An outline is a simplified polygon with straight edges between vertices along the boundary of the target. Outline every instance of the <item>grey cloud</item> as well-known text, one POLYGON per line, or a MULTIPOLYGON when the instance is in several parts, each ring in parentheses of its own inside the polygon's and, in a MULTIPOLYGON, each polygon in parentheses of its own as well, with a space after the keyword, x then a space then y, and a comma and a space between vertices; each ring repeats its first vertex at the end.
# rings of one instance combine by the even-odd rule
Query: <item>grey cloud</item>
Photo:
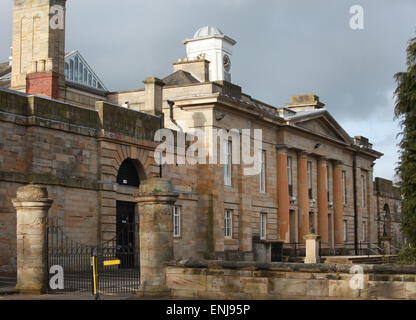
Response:
MULTIPOLYGON (((122 0, 118 1, 98 0, 68 0, 67 37, 67 51, 78 48, 110 90, 121 90, 142 87, 141 81, 148 76, 164 77, 172 71, 171 63, 186 55, 182 40, 191 36, 202 25, 215 25, 238 42, 233 54, 233 81, 241 85, 246 93, 275 106, 283 106, 293 94, 317 93, 339 122, 364 119, 370 121, 381 112, 380 106, 386 105, 385 92, 394 90, 393 74, 405 69, 405 50, 408 39, 415 36, 416 1, 412 0, 353 0, 260 0, 174 0, 122 0), (352 31, 349 27, 349 7, 356 4, 363 5, 365 12, 365 31, 352 31)), ((11 21, 12 0, 3 1, 0 5, 1 36, 0 59, 7 60, 11 41, 11 21)), ((388 121, 394 117, 392 113, 383 111, 382 118, 388 121)))

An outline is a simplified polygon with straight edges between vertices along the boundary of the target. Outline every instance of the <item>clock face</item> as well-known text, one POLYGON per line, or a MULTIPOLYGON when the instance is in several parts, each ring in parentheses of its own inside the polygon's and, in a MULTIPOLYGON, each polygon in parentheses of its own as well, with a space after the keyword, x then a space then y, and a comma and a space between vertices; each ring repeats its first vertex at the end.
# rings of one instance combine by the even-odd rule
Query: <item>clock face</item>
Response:
POLYGON ((231 62, 230 58, 226 53, 223 58, 223 63, 224 69, 226 72, 230 72, 231 66, 231 62))

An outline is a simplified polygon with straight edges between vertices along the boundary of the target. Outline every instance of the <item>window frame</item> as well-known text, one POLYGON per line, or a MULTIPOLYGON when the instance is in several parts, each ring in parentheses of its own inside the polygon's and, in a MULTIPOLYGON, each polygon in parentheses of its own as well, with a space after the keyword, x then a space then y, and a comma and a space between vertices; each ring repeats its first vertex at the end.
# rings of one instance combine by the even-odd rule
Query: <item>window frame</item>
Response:
POLYGON ((260 193, 266 193, 266 169, 267 171, 266 162, 266 151, 264 150, 262 150, 260 154, 261 168, 261 169, 259 177, 259 187, 260 193))
POLYGON ((347 229, 348 231, 347 225, 348 227, 348 222, 347 220, 343 220, 343 241, 346 242, 347 242, 348 239, 347 234, 347 229))
POLYGON ((267 213, 263 212, 261 212, 260 215, 260 239, 262 240, 266 240, 267 238, 267 213))
POLYGON ((228 140, 226 140, 224 144, 224 148, 225 158, 226 163, 224 165, 224 185, 227 186, 231 187, 232 185, 232 142, 228 140))
POLYGON ((229 209, 225 209, 224 214, 224 238, 227 239, 232 239, 233 235, 233 211, 229 209), (228 230, 229 232, 229 233, 227 232, 228 230))
POLYGON ((308 188, 308 192, 309 200, 312 200, 313 198, 313 168, 312 163, 313 162, 309 161, 307 163, 308 188))
POLYGON ((173 206, 173 237, 176 238, 180 238, 181 236, 181 207, 179 206, 173 206), (179 232, 176 232, 177 231, 179 232))
POLYGON ((287 164, 288 176, 288 180, 289 196, 292 197, 293 195, 293 160, 291 156, 288 156, 287 159, 287 164))
POLYGON ((343 170, 342 173, 342 189, 343 201, 343 205, 347 205, 347 174, 345 170, 343 170))

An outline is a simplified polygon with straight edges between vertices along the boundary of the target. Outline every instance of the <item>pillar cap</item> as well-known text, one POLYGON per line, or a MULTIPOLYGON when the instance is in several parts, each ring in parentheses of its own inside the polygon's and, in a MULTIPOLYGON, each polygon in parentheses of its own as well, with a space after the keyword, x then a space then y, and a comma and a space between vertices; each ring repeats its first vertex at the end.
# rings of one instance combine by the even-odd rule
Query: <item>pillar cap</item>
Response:
POLYGON ((304 236, 304 239, 307 240, 319 240, 321 237, 319 235, 315 234, 308 234, 304 236))
POLYGON ((48 191, 46 186, 37 185, 33 184, 31 184, 18 188, 17 192, 16 201, 32 202, 45 201, 51 201, 48 197, 48 191))
POLYGON ((174 204, 179 196, 178 193, 174 193, 172 185, 170 181, 166 179, 156 178, 144 180, 139 189, 139 191, 135 197, 138 203, 161 203, 174 204))
POLYGON ((12 200, 12 202, 15 208, 23 207, 44 208, 49 208, 54 201, 48 198, 48 194, 47 187, 39 185, 29 184, 18 189, 16 198, 12 200))

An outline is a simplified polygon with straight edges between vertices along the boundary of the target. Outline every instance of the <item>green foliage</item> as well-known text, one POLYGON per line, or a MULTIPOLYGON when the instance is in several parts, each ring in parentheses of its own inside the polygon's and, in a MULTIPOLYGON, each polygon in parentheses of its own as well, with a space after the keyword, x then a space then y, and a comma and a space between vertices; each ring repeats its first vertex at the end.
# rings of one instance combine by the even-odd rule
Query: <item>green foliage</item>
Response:
POLYGON ((397 175, 399 176, 401 193, 404 197, 402 212, 403 216, 402 230, 411 246, 416 248, 416 38, 412 38, 409 42, 407 50, 407 71, 398 73, 395 76, 397 84, 397 88, 395 92, 396 101, 395 108, 395 117, 400 120, 400 124, 402 129, 401 135, 401 141, 399 145, 401 149, 401 154, 399 160, 399 166, 397 169, 397 175))
POLYGON ((408 247, 401 250, 398 255, 398 263, 403 264, 412 265, 416 265, 416 249, 408 247))

